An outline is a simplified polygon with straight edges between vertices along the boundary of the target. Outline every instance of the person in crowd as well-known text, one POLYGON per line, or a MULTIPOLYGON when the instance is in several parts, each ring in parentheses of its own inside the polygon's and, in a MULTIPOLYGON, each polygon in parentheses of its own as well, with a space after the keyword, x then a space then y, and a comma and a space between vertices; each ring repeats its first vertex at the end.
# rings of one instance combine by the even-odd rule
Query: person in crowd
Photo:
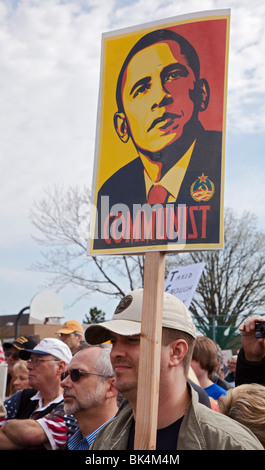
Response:
MULTIPOLYGON (((165 292, 163 302, 162 334, 157 432, 156 450, 168 450, 175 449, 179 450, 264 449, 257 438, 246 428, 221 413, 217 412, 198 402, 198 394, 187 381, 194 343, 196 336, 196 330, 189 312, 183 303, 173 295, 165 292)), ((134 450, 134 441, 140 346, 142 308, 143 302, 143 289, 136 289, 123 298, 115 311, 112 320, 88 326, 85 333, 86 340, 90 344, 97 344, 110 340, 112 344, 111 360, 115 376, 115 387, 129 402, 120 410, 115 419, 111 421, 100 430, 89 450, 134 450)))
POLYGON ((198 398, 199 402, 204 404, 210 408, 211 408, 211 403, 209 397, 206 392, 202 389, 200 385, 196 375, 192 368, 190 366, 187 379, 188 381, 196 391, 198 394, 198 398))
POLYGON ((79 347, 83 339, 84 335, 84 330, 82 326, 78 321, 74 320, 69 320, 64 323, 62 327, 56 333, 61 341, 62 341, 68 345, 73 355, 75 353, 79 347))
POLYGON ((78 423, 78 429, 68 442, 68 450, 88 450, 100 429, 104 426, 105 423, 114 418, 118 411, 117 397, 118 393, 114 386, 114 375, 110 359, 110 345, 104 344, 90 348, 86 342, 87 347, 83 347, 76 353, 68 366, 66 371, 62 373, 62 380, 61 385, 64 390, 64 409, 66 414, 74 415, 78 423))
POLYGON ((22 360, 20 360, 14 365, 13 370, 12 384, 14 391, 14 393, 20 390, 30 388, 29 383, 29 371, 27 366, 27 362, 22 360))
POLYGON ((227 362, 228 369, 228 373, 225 377, 225 381, 231 385, 231 387, 235 387, 235 379, 236 369, 237 359, 237 355, 233 355, 227 362))
POLYGON ((249 317, 240 325, 239 329, 241 332, 241 342, 242 346, 238 355, 236 369, 236 378, 235 382, 236 386, 246 383, 258 383, 265 386, 265 337, 257 337, 255 331, 255 324, 261 321, 265 322, 265 317, 258 315, 253 316, 249 317))
POLYGON ((229 390, 226 396, 221 396, 218 402, 219 406, 220 412, 239 422, 249 428, 259 440, 265 449, 265 389, 263 385, 252 383, 254 384, 243 384, 229 390))
POLYGON ((20 357, 24 360, 28 360, 29 380, 29 384, 32 388, 23 390, 18 392, 4 402, 7 414, 0 429, 0 450, 50 449, 55 450, 63 448, 69 436, 76 430, 77 426, 76 420, 72 416, 65 415, 63 405, 63 390, 60 385, 61 383, 61 374, 65 371, 66 365, 72 360, 72 354, 68 346, 59 340, 54 338, 45 338, 32 349, 20 350, 20 357))
POLYGON ((20 360, 19 353, 22 350, 27 349, 31 349, 35 347, 37 343, 33 337, 27 336, 19 336, 15 341, 11 342, 5 342, 3 345, 3 350, 4 348, 6 362, 8 366, 7 382, 6 389, 6 397, 8 397, 14 393, 12 377, 13 375, 13 368, 16 363, 20 360))
POLYGON ((218 352, 217 347, 214 341, 207 337, 203 336, 198 336, 196 339, 193 352, 192 357, 191 365, 198 379, 201 386, 211 398, 217 401, 222 394, 226 394, 226 390, 218 385, 217 383, 213 382, 213 378, 216 371, 218 352))
POLYGON ((224 366, 223 360, 222 351, 218 343, 215 343, 217 348, 217 364, 216 369, 213 375, 212 380, 213 382, 218 384, 221 387, 226 390, 230 389, 231 387, 230 383, 227 382, 224 378, 225 375, 223 370, 224 366))

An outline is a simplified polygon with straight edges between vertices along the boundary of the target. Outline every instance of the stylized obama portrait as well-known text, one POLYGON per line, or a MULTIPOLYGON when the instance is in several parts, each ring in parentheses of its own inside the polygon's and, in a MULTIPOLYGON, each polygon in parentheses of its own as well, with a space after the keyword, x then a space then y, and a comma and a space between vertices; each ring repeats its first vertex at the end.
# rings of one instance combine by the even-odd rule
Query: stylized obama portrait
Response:
POLYGON ((200 114, 207 109, 210 97, 210 88, 206 78, 200 77, 200 62, 196 50, 185 38, 170 30, 160 29, 145 35, 134 46, 126 57, 119 74, 116 91, 117 110, 114 116, 114 124, 117 135, 124 144, 124 152, 126 152, 126 143, 131 139, 137 151, 138 157, 114 173, 103 185, 98 194, 98 223, 100 238, 95 246, 102 247, 106 243, 116 248, 118 244, 125 247, 130 246, 160 244, 176 242, 180 233, 180 220, 184 220, 185 227, 181 228, 187 244, 219 243, 221 162, 222 156, 222 131, 206 131, 199 120, 200 114), (140 206, 148 208, 150 217, 150 207, 162 203, 164 225, 158 237, 154 231, 146 238, 143 228, 139 229, 142 234, 135 237, 135 223, 140 206), (123 213, 118 223, 118 211, 111 212, 111 208, 122 204, 120 213, 124 211, 123 207, 128 207, 129 216, 123 213), (165 218, 170 215, 173 228, 168 229, 170 221, 165 225, 165 218))

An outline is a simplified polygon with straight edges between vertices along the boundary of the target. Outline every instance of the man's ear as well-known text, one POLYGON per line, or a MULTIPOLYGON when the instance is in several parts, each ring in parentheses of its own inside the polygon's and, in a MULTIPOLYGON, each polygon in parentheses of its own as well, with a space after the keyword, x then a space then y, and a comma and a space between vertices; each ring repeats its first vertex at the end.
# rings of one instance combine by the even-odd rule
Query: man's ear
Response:
POLYGON ((187 342, 183 339, 178 339, 171 343, 170 352, 170 366, 173 367, 179 364, 183 359, 187 353, 188 349, 188 347, 187 342))
POLYGON ((195 109, 199 112, 205 111, 207 108, 209 103, 210 95, 210 88, 208 83, 206 79, 203 78, 198 80, 195 84, 194 89, 190 91, 190 96, 194 103, 195 109))
POLYGON ((114 386, 114 378, 110 378, 106 380, 106 398, 112 398, 116 396, 117 398, 118 392, 114 386))
POLYGON ((130 136, 130 133, 128 125, 125 114, 120 112, 116 112, 114 115, 114 123, 115 129, 120 139, 125 143, 129 140, 130 136))
POLYGON ((57 367, 57 375, 60 376, 61 376, 61 374, 65 371, 67 366, 65 362, 63 361, 58 361, 57 363, 56 361, 57 367))

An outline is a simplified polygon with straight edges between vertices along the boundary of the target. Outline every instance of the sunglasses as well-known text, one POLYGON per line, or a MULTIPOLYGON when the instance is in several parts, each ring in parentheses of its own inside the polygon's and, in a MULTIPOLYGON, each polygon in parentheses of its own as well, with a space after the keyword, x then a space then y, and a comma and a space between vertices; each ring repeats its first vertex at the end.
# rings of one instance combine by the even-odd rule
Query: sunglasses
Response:
POLYGON ((17 353, 12 353, 8 351, 7 352, 6 350, 5 355, 7 359, 8 357, 13 356, 11 357, 15 360, 18 360, 19 358, 19 354, 17 353))
POLYGON ((108 378, 109 378, 113 376, 108 376, 101 374, 93 373, 84 371, 77 369, 71 369, 70 371, 66 371, 61 374, 61 381, 63 381, 69 375, 70 375, 71 381, 74 382, 78 382, 82 376, 89 375, 93 375, 108 378))

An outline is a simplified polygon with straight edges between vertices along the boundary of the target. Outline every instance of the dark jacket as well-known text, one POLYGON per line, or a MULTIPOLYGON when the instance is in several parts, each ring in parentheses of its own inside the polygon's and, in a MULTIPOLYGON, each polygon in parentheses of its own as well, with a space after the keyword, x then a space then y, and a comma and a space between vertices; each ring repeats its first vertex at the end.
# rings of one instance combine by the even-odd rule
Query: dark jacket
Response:
POLYGON ((251 362, 246 360, 243 348, 241 348, 238 355, 236 369, 236 377, 235 382, 236 386, 247 383, 257 383, 265 386, 265 356, 261 361, 257 362, 251 362))

